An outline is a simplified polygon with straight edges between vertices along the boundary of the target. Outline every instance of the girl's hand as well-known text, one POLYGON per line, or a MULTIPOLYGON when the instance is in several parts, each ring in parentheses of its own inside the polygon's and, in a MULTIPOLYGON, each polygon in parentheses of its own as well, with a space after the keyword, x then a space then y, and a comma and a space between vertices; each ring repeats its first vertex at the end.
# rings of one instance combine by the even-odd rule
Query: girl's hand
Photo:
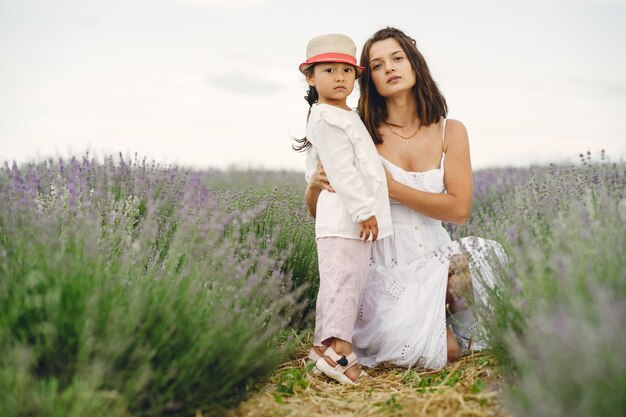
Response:
POLYGON ((317 168, 312 175, 310 183, 312 188, 320 190, 325 190, 329 192, 335 192, 334 188, 330 184, 323 167, 320 161, 318 160, 317 168))
POLYGON ((372 237, 372 241, 375 241, 377 239, 378 231, 377 217, 373 216, 368 219, 359 223, 359 237, 366 241, 370 238, 370 233, 372 237))

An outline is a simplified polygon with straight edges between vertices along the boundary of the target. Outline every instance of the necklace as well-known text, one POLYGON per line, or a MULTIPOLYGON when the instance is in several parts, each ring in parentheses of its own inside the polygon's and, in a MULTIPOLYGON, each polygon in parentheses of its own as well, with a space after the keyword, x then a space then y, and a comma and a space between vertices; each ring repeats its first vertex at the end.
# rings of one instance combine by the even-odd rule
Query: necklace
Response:
MULTIPOLYGON (((412 138, 417 135, 417 134, 421 128, 421 124, 420 126, 419 123, 414 133, 408 136, 404 136, 394 131, 391 127, 392 124, 388 123, 389 122, 384 122, 390 131, 397 136, 405 140, 405 143, 408 145, 411 138, 412 138)), ((402 127, 403 126, 395 125, 396 126, 402 127)))

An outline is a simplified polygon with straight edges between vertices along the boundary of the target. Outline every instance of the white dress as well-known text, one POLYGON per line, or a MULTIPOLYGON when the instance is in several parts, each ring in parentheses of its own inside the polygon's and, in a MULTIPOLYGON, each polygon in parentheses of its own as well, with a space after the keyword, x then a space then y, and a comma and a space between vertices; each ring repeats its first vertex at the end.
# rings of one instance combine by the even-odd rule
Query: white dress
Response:
MULTIPOLYGON (((363 366, 371 366, 388 361, 400 366, 439 369, 447 364, 447 346, 446 323, 450 324, 461 346, 462 352, 467 352, 471 338, 471 350, 479 350, 485 347, 482 329, 469 310, 460 311, 446 320, 446 297, 449 260, 452 255, 464 253, 469 260, 475 301, 486 305, 487 298, 486 289, 496 281, 496 267, 506 260, 506 254, 498 242, 470 236, 453 242, 440 221, 421 214, 395 201, 390 199, 392 223, 394 235, 374 242, 368 279, 353 334, 353 348, 363 366)), ((423 172, 408 172, 381 157, 384 165, 395 180, 413 188, 434 193, 445 193, 443 154, 439 168, 423 172)))

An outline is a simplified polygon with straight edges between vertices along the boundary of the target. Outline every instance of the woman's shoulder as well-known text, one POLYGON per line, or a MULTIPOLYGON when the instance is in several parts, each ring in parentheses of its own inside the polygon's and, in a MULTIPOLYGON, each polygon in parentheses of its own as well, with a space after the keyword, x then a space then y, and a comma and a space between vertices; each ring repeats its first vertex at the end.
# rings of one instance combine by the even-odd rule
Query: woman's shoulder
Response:
POLYGON ((445 123, 446 135, 451 134, 455 135, 462 134, 467 134, 467 131, 465 126, 461 121, 454 119, 445 119, 445 123))
MULTIPOLYGON (((461 121, 454 119, 445 119, 444 146, 447 150, 450 146, 457 147, 462 146, 464 147, 468 145, 468 135, 467 130, 465 126, 461 121)), ((443 119, 442 124, 443 126, 443 119)))

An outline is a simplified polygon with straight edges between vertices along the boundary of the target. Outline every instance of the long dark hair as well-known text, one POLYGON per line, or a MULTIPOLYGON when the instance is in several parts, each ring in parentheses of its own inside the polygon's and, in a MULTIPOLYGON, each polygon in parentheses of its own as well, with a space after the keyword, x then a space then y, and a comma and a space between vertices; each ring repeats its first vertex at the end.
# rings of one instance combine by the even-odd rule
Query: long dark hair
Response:
MULTIPOLYGON (((319 97, 317 90, 314 86, 310 86, 304 98, 308 102, 309 106, 309 110, 307 116, 307 124, 312 109, 312 105, 318 101, 319 97)), ((292 144, 292 149, 298 152, 306 151, 311 148, 312 145, 306 137, 300 138, 293 138, 297 144, 292 144)), ((307 76, 313 73, 313 69, 315 65, 312 65, 304 71, 306 76, 307 76)))
POLYGON ((359 113, 375 144, 379 144, 383 142, 377 129, 388 117, 385 99, 378 93, 372 81, 370 65, 370 49, 375 42, 381 41, 392 38, 398 42, 407 56, 416 77, 416 81, 413 87, 413 92, 416 100, 418 117, 422 126, 428 126, 439 121, 441 117, 446 117, 448 109, 446 101, 437 84, 433 79, 424 58, 417 48, 415 40, 396 28, 388 27, 376 32, 364 45, 359 64, 367 69, 359 79, 360 97, 358 103, 359 113))

